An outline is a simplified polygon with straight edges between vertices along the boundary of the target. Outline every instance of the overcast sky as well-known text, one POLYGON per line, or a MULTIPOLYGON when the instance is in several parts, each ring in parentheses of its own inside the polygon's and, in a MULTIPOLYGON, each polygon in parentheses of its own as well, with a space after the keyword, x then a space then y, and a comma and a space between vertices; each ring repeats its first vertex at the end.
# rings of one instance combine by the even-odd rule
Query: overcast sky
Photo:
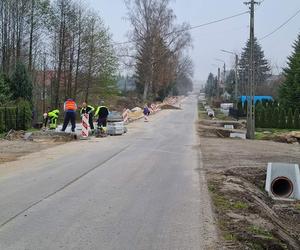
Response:
MULTIPOLYGON (((224 49, 240 53, 241 49, 244 45, 249 36, 249 15, 242 16, 216 24, 210 25, 202 28, 196 29, 191 32, 193 40, 193 48, 190 53, 193 59, 195 66, 195 79, 201 80, 205 80, 209 72, 217 73, 217 65, 222 66, 222 63, 215 60, 216 59, 225 60, 230 68, 233 64, 234 58, 229 54, 224 54, 219 50, 224 49)), ((234 15, 247 10, 247 7, 242 3, 246 0, 175 0, 170 4, 177 16, 178 23, 187 22, 193 26, 234 15)), ((255 25, 256 23, 255 33, 258 38, 262 37, 275 29, 300 9, 300 0, 266 0, 257 8, 255 25)), ((287 57, 291 52, 291 45, 300 32, 300 14, 289 23, 277 32, 268 38, 260 42, 265 52, 266 57, 270 62, 275 74, 285 66, 287 57)), ((118 42, 127 40, 127 33, 131 26, 126 19, 126 9, 124 4, 124 0, 86 0, 88 6, 100 14, 113 35, 113 39, 118 42)))

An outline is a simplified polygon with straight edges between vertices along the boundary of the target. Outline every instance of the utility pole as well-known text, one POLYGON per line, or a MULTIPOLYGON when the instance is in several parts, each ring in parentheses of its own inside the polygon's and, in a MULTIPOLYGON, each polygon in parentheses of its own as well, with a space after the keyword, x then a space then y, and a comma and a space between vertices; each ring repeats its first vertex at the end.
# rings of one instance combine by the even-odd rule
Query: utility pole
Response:
POLYGON ((247 101, 247 131, 247 135, 246 135, 248 139, 255 139, 255 114, 254 95, 255 97, 254 88, 254 18, 255 4, 260 4, 257 2, 254 1, 256 0, 252 0, 249 2, 244 3, 251 6, 250 7, 250 47, 249 68, 248 86, 247 101))
POLYGON ((224 61, 224 71, 223 75, 224 73, 223 83, 225 86, 226 76, 226 64, 224 61))
POLYGON ((237 108, 238 98, 238 71, 239 57, 237 53, 230 51, 222 49, 221 50, 221 51, 227 53, 235 55, 235 86, 234 90, 235 100, 235 108, 237 108))
POLYGON ((237 108, 238 98, 238 65, 239 61, 237 53, 235 56, 235 93, 234 91, 235 95, 235 103, 236 107, 234 108, 237 108))
POLYGON ((221 73, 219 66, 218 69, 218 73, 217 88, 217 97, 219 100, 220 92, 220 71, 221 73))
MULTIPOLYGON (((225 63, 224 64, 223 68, 224 72, 222 73, 223 77, 222 76, 223 80, 223 84, 225 85, 226 75, 226 62, 224 60, 218 59, 217 58, 214 60, 221 62, 225 63)), ((218 79, 219 87, 219 93, 218 97, 220 95, 220 91, 221 81, 222 83, 221 78, 221 72, 219 67, 218 69, 218 77, 219 81, 218 79)), ((222 94, 223 92, 223 87, 222 89, 222 94)))

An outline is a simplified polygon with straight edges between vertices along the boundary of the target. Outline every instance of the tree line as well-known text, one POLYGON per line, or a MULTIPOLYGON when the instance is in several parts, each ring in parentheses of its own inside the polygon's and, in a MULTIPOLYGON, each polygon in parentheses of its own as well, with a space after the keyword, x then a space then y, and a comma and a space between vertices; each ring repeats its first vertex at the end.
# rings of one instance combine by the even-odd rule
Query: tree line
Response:
MULTIPOLYGON (((256 38, 254 44, 254 61, 255 91, 256 95, 272 95, 278 102, 280 108, 286 110, 288 113, 295 112, 295 110, 300 110, 300 53, 300 33, 293 45, 293 53, 286 59, 288 60, 287 67, 283 69, 282 73, 274 79, 271 78, 271 68, 269 63, 265 58, 264 53, 262 48, 256 38)), ((250 44, 248 40, 244 48, 243 48, 239 62, 238 69, 238 95, 247 95, 248 91, 249 57, 250 59, 250 44)), ((219 98, 220 94, 220 79, 212 73, 210 73, 207 80, 205 88, 206 95, 211 98, 219 98)), ((232 101, 234 101, 235 72, 234 68, 227 73, 224 83, 225 87, 225 90, 229 92, 232 97, 232 101)))
POLYGON ((45 111, 47 106, 54 108, 61 108, 64 100, 71 97, 77 100, 96 102, 104 96, 111 94, 117 95, 116 83, 120 64, 127 65, 126 71, 133 72, 133 78, 136 84, 138 94, 142 100, 162 99, 170 94, 184 94, 192 90, 193 64, 187 52, 191 44, 191 37, 187 30, 188 24, 176 24, 176 17, 171 7, 169 0, 124 0, 128 11, 127 21, 131 24, 132 29, 129 37, 132 42, 125 46, 116 45, 112 40, 111 34, 100 16, 78 0, 1 0, 0 7, 0 28, 1 32, 0 47, 0 105, 12 105, 18 99, 27 100, 33 108, 45 111))
POLYGON ((101 95, 108 89, 113 89, 115 82, 118 64, 116 53, 112 43, 111 36, 108 29, 99 15, 78 1, 72 0, 2 0, 0 4, 0 28, 1 32, 0 49, 0 67, 1 71, 0 82, 0 103, 2 104, 21 98, 29 101, 34 106, 38 106, 43 99, 43 106, 59 107, 66 98, 74 98, 88 101, 101 95), (24 72, 19 79, 15 79, 15 72, 24 72))

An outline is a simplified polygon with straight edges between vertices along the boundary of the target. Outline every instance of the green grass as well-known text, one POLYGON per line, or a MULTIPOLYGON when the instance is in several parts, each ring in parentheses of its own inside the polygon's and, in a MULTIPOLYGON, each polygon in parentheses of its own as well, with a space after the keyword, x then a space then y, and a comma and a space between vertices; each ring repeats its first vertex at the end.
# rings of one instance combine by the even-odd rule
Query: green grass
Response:
POLYGON ((212 195, 212 199, 214 204, 218 209, 223 210, 229 210, 231 207, 232 206, 229 200, 225 198, 225 197, 215 193, 212 195))
POLYGON ((299 203, 295 205, 296 210, 300 211, 300 203, 299 203))
POLYGON ((244 210, 249 208, 248 204, 240 201, 232 202, 225 197, 216 193, 214 188, 213 191, 211 191, 211 188, 209 188, 210 192, 213 192, 212 193, 212 199, 214 204, 217 208, 217 209, 226 211, 229 210, 244 210))
POLYGON ((215 113, 215 117, 219 120, 231 121, 234 120, 232 117, 226 115, 219 110, 221 109, 214 109, 215 113))
POLYGON ((273 137, 286 133, 294 131, 297 131, 294 129, 287 129, 269 128, 258 128, 256 129, 255 138, 257 140, 272 139, 273 137), (266 134, 264 132, 271 132, 266 134))
POLYGON ((265 135, 261 132, 255 132, 255 139, 258 140, 263 140, 265 135))
POLYGON ((250 232, 256 235, 262 236, 267 239, 271 239, 269 240, 273 239, 273 235, 268 231, 262 228, 257 226, 252 225, 248 227, 249 232, 250 232))
POLYGON ((224 240, 229 241, 237 241, 236 237, 234 237, 236 236, 228 232, 224 232, 223 235, 224 240))
POLYGON ((231 206, 235 209, 240 209, 238 210, 248 209, 249 207, 247 203, 239 201, 236 202, 231 206))
POLYGON ((285 133, 293 131, 297 131, 297 129, 286 129, 270 128, 256 128, 256 132, 262 132, 260 133, 267 132, 271 132, 273 134, 281 133, 285 133))
POLYGON ((205 111, 204 107, 202 103, 198 103, 198 115, 199 119, 207 119, 209 118, 206 111, 205 111))
POLYGON ((212 184, 209 184, 208 186, 208 190, 212 193, 214 193, 216 191, 216 187, 212 184))

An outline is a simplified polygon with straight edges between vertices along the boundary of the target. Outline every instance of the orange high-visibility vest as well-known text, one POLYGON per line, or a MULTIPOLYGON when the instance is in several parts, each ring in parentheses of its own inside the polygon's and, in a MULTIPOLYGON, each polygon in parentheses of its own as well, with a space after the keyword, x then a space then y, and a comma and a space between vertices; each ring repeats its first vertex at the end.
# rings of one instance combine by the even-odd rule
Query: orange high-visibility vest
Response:
POLYGON ((71 110, 75 111, 76 109, 76 104, 74 100, 67 100, 65 103, 65 110, 71 110))

